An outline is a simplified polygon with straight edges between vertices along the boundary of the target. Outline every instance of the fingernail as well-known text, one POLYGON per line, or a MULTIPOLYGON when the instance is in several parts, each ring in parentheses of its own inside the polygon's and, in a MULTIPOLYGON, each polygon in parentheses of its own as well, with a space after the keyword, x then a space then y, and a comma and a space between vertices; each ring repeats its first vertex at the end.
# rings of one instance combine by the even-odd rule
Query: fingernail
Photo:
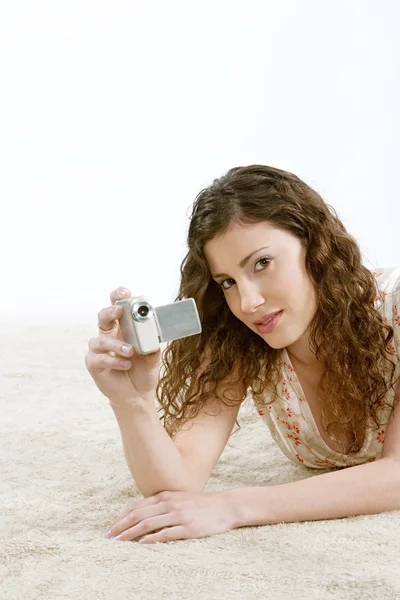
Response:
POLYGON ((107 532, 104 536, 104 538, 110 538, 111 536, 111 530, 107 532))
POLYGON ((121 290, 120 288, 120 293, 123 295, 130 294, 130 291, 126 288, 122 288, 121 290))
POLYGON ((122 534, 120 534, 120 535, 114 538, 113 537, 113 541, 120 540, 122 538, 122 534))

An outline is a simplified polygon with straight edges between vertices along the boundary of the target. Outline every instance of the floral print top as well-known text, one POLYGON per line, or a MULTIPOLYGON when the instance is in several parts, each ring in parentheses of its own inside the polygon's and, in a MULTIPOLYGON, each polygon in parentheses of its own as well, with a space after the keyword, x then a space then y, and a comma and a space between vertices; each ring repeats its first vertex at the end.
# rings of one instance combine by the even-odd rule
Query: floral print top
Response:
MULTIPOLYGON (((270 405, 257 411, 269 428, 272 436, 286 456, 296 464, 321 469, 334 467, 343 468, 377 460, 382 453, 387 424, 392 407, 382 408, 378 412, 379 422, 383 423, 378 431, 375 423, 370 419, 375 428, 368 427, 363 446, 358 453, 346 455, 332 450, 321 437, 299 381, 285 348, 280 361, 281 375, 278 386, 279 397, 270 405)), ((395 353, 397 360, 395 378, 400 375, 400 267, 383 268, 373 272, 377 285, 377 294, 374 305, 385 321, 394 328, 394 337, 389 348, 395 353)), ((393 386, 386 399, 389 403, 393 403, 394 393, 393 386)))

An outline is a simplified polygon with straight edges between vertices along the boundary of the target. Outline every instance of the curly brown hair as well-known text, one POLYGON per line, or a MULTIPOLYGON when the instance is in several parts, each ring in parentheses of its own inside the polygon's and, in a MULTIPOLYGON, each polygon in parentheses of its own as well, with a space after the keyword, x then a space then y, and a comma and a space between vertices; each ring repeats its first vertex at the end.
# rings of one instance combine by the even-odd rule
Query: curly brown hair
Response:
POLYGON ((189 250, 181 264, 181 284, 176 301, 194 297, 202 325, 202 334, 171 341, 162 353, 162 370, 156 392, 166 431, 172 439, 185 422, 194 418, 212 396, 226 405, 228 389, 220 384, 228 382, 232 385, 231 399, 241 404, 250 389, 257 408, 265 407, 269 391, 272 403, 277 397, 278 362, 284 350, 271 348, 264 340, 233 315, 218 284, 213 280, 204 253, 204 245, 216 236, 222 234, 233 224, 244 226, 264 222, 295 235, 306 248, 305 266, 316 292, 317 310, 310 324, 310 349, 325 368, 316 393, 323 395, 329 389, 329 403, 321 403, 321 424, 327 434, 345 452, 345 440, 352 439, 351 451, 357 451, 363 440, 370 415, 377 428, 381 425, 377 416, 378 409, 388 406, 384 398, 394 384, 395 362, 392 358, 394 329, 384 321, 373 305, 378 292, 374 274, 364 266, 357 242, 346 230, 334 209, 323 201, 320 195, 292 173, 265 165, 234 167, 198 194, 193 204, 187 241, 189 250))

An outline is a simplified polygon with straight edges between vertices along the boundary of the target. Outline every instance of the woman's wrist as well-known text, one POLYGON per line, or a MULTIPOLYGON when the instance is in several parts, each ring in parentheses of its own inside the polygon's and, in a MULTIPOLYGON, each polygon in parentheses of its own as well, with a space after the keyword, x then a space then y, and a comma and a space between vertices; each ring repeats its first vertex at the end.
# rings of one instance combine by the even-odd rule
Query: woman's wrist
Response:
POLYGON ((154 406, 154 401, 140 396, 135 396, 124 399, 118 400, 109 399, 109 404, 113 410, 120 412, 125 410, 129 411, 134 410, 147 409, 151 406, 155 407, 154 406))

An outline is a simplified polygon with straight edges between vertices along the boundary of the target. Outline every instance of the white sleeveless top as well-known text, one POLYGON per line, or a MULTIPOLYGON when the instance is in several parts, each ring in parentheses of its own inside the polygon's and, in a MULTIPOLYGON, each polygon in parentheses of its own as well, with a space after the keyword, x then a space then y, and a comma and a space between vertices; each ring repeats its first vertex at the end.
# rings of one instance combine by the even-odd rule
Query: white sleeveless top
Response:
MULTIPOLYGON (((281 367, 281 375, 278 385, 278 398, 270 405, 257 411, 269 428, 273 438, 286 456, 296 464, 300 464, 308 467, 321 469, 333 467, 343 468, 377 460, 381 457, 387 424, 392 408, 378 408, 377 417, 382 424, 378 431, 372 419, 368 422, 374 425, 375 429, 368 428, 363 446, 358 453, 347 455, 333 451, 322 439, 286 349, 284 348, 282 358, 278 363, 281 367)), ((397 360, 395 378, 400 375, 400 266, 380 269, 372 272, 377 281, 377 294, 374 305, 385 321, 394 328, 394 337, 391 343, 391 350, 396 351, 397 360)), ((393 387, 384 400, 392 404, 394 397, 393 387)))

